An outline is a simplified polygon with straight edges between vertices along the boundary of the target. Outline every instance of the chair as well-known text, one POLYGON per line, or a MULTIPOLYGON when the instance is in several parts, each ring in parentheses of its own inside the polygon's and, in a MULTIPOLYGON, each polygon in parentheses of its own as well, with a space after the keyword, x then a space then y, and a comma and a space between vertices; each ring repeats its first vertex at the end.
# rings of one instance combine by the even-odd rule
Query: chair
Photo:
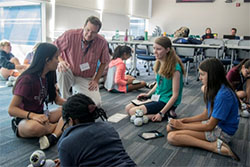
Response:
MULTIPOLYGON (((239 49, 238 51, 237 60, 236 58, 233 62, 233 65, 236 65, 240 63, 241 60, 242 62, 242 60, 247 58, 250 59, 250 51, 248 50, 239 49)), ((238 46, 250 46, 250 40, 240 40, 238 44, 238 46)))
MULTIPOLYGON (((195 49, 196 48, 190 48, 176 47, 175 49, 176 53, 180 58, 183 64, 185 64, 186 71, 185 82, 187 85, 188 83, 188 77, 190 65, 190 63, 193 63, 194 62, 195 52, 196 54, 195 49)), ((197 68, 197 65, 196 66, 197 68)))
MULTIPOLYGON (((223 46, 219 49, 219 53, 217 58, 221 61, 223 65, 227 67, 227 71, 229 70, 231 63, 231 59, 229 59, 225 58, 224 49, 225 51, 225 42, 221 39, 205 39, 203 42, 203 44, 210 45, 219 45, 223 46)), ((218 49, 209 48, 205 49, 204 50, 203 55, 204 53, 204 58, 216 58, 217 50, 218 49)))
MULTIPOLYGON (((232 53, 232 49, 227 48, 228 45, 238 46, 238 44, 240 40, 230 39, 229 40, 225 40, 225 46, 226 44, 225 53, 225 57, 233 59, 232 56, 233 56, 232 53)), ((230 67, 234 66, 233 65, 233 62, 231 61, 230 67)))
POLYGON ((138 59, 146 61, 147 66, 146 64, 147 70, 145 71, 149 73, 147 74, 150 75, 150 67, 153 68, 153 66, 152 62, 156 60, 155 56, 153 54, 153 48, 152 46, 148 46, 147 44, 147 49, 141 49, 137 48, 136 50, 136 54, 137 58, 138 59))

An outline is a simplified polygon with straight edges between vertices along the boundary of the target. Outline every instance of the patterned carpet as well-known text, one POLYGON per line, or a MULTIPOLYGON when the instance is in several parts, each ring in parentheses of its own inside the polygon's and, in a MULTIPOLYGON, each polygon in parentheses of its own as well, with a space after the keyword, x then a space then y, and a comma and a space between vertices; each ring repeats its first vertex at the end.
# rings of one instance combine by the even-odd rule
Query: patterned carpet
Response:
MULTIPOLYGON (((160 123, 153 123, 151 122, 141 127, 136 127, 129 121, 129 117, 126 117, 117 123, 112 123, 115 128, 119 133, 125 148, 128 153, 138 166, 191 166, 234 166, 245 167, 250 166, 250 123, 249 119, 241 118, 239 128, 233 140, 230 144, 241 158, 241 162, 237 162, 229 158, 197 148, 179 147, 171 146, 167 141, 165 127, 168 121, 164 121, 160 123), (165 137, 146 141, 139 137, 138 134, 149 130, 157 130, 163 133, 165 137)), ((17 138, 13 133, 10 123, 11 119, 7 112, 12 96, 12 87, 6 87, 4 82, 0 82, 0 146, 0 167, 23 167, 29 165, 29 158, 32 152, 39 149, 38 139, 25 139, 17 138)), ((192 68, 189 79, 189 84, 184 86, 182 103, 178 107, 176 111, 179 118, 189 116, 195 115, 203 111, 204 105, 202 94, 200 90, 201 83, 196 81, 194 70, 192 68)), ((109 117, 116 113, 125 114, 124 107, 141 92, 147 92, 149 89, 144 88, 139 91, 135 91, 127 94, 118 94, 110 93, 102 89, 100 89, 103 103, 102 105, 109 117)), ((150 82, 154 81, 154 76, 152 71, 150 77, 141 66, 139 79, 150 82)), ((51 159, 57 158, 57 148, 54 146, 45 152, 47 157, 51 159)), ((51 109, 56 106, 50 106, 51 109)))

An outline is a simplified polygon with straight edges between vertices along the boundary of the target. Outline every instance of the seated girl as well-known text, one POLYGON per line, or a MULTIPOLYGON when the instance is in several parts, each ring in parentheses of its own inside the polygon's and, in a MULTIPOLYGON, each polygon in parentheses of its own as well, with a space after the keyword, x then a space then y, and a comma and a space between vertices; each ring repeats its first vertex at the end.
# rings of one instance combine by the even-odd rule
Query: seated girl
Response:
POLYGON ((30 65, 34 56, 36 50, 40 43, 41 42, 37 43, 36 43, 32 49, 32 51, 27 54, 24 60, 24 63, 22 63, 28 66, 30 65))
POLYGON ((154 48, 154 54, 156 58, 156 62, 155 64, 154 71, 156 74, 156 78, 157 84, 147 93, 143 93, 136 97, 139 99, 143 97, 147 98, 151 97, 153 101, 140 106, 136 106, 132 103, 127 105, 125 109, 130 116, 135 114, 136 109, 141 109, 145 113, 143 114, 149 116, 147 117, 153 121, 162 121, 163 118, 167 118, 167 115, 171 117, 176 118, 177 116, 175 112, 176 107, 181 103, 182 92, 183 88, 183 78, 184 68, 182 63, 172 47, 172 44, 170 39, 166 37, 160 37, 155 40, 153 48, 154 48))
POLYGON ((99 117, 103 120, 107 119, 106 114, 104 110, 96 106, 92 99, 82 94, 76 94, 68 98, 67 102, 63 106, 63 115, 64 125, 63 129, 65 129, 58 143, 58 149, 59 159, 56 160, 57 164, 64 167, 70 167, 83 166, 94 167, 101 166, 106 167, 110 166, 131 167, 137 166, 136 165, 126 152, 122 144, 122 142, 117 132, 111 124, 105 121, 94 121, 99 117))
POLYGON ((250 104, 249 106, 250 100, 250 59, 244 59, 244 60, 240 62, 241 63, 231 69, 230 70, 227 74, 227 76, 226 76, 228 80, 232 85, 234 90, 235 90, 237 95, 242 101, 247 103, 248 108, 250 109, 250 104))
POLYGON ((1 42, 0 40, 0 80, 6 80, 11 76, 17 77, 18 75, 26 69, 26 67, 25 65, 21 65, 18 59, 12 54, 11 53, 11 46, 10 42, 6 40, 2 40, 1 42), (19 71, 17 72, 13 71, 16 70, 15 69, 19 71))
POLYGON ((41 43, 38 47, 36 51, 32 62, 28 69, 21 74, 18 78, 13 88, 13 93, 14 95, 8 109, 9 114, 14 117, 12 121, 12 128, 16 136, 25 138, 36 137, 40 137, 39 141, 41 149, 45 149, 51 146, 56 143, 58 138, 62 132, 63 121, 60 119, 62 115, 62 111, 61 107, 52 111, 48 110, 48 102, 54 102, 59 105, 62 105, 65 101, 58 94, 55 87, 56 81, 56 71, 58 63, 58 59, 59 51, 57 47, 51 44, 47 43, 41 43), (46 110, 44 110, 44 102, 46 106, 46 110))
POLYGON ((232 151, 227 143, 231 140, 238 128, 239 122, 239 110, 240 104, 236 94, 230 84, 227 80, 225 74, 225 70, 222 63, 217 59, 207 59, 200 64, 199 69, 200 74, 200 78, 199 78, 204 86, 204 99, 206 106, 205 110, 201 114, 194 116, 186 118, 178 119, 171 119, 167 127, 168 136, 167 137, 169 143, 176 146, 188 146, 197 147, 220 154, 231 157, 234 159, 239 160, 236 154, 232 151))
POLYGON ((143 81, 142 81, 135 83, 135 78, 129 75, 125 75, 126 67, 125 63, 122 61, 126 60, 131 57, 131 48, 127 46, 123 45, 125 46, 117 46, 115 50, 114 51, 113 57, 110 63, 109 62, 109 67, 106 81, 104 86, 108 91, 116 93, 125 93, 145 87, 146 83, 143 81))

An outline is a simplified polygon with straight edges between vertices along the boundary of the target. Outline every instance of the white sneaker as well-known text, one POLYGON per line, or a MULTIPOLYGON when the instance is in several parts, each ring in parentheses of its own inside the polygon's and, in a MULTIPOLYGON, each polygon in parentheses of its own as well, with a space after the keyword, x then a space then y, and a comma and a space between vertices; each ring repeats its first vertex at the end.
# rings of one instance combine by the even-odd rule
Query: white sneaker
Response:
POLYGON ((48 139, 47 136, 43 136, 39 138, 40 149, 43 150, 49 148, 50 144, 48 139))
POLYGON ((6 85, 9 87, 12 87, 13 85, 14 84, 10 81, 6 81, 6 85))
POLYGON ((8 79, 8 81, 14 82, 15 80, 16 82, 16 77, 12 76, 11 75, 8 79))
POLYGON ((245 118, 248 118, 250 115, 250 114, 247 110, 243 110, 241 113, 241 116, 245 118))

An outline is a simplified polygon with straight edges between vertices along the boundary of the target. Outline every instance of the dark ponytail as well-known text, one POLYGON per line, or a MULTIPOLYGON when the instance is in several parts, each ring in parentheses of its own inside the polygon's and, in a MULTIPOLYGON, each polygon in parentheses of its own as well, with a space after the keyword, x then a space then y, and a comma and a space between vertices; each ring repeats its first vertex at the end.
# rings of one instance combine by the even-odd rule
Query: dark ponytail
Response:
POLYGON ((114 51, 112 60, 114 60, 118 58, 121 58, 124 53, 129 54, 131 54, 132 51, 130 47, 125 45, 118 45, 115 49, 114 51))
POLYGON ((103 121, 104 120, 107 119, 106 113, 105 112, 102 108, 98 108, 95 104, 92 99, 85 95, 81 94, 77 94, 68 98, 66 102, 63 105, 63 109, 62 116, 65 122, 65 124, 68 123, 70 117, 71 118, 74 120, 74 119, 78 119, 80 123, 94 122, 97 118, 101 117, 103 121))

